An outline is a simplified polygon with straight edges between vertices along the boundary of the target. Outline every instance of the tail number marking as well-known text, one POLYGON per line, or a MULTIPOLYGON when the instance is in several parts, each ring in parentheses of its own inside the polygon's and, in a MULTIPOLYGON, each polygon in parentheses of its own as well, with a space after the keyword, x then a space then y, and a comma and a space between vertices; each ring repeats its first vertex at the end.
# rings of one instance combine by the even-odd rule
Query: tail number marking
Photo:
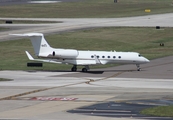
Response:
POLYGON ((47 45, 46 44, 42 44, 41 47, 47 47, 47 45))

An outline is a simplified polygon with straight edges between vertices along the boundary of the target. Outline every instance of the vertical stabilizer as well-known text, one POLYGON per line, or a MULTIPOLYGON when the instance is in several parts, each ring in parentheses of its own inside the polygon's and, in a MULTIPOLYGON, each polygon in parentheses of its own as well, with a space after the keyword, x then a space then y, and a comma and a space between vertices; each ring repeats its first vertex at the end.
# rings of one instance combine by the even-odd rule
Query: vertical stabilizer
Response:
POLYGON ((41 54, 45 53, 50 52, 51 48, 50 46, 45 39, 43 35, 44 34, 38 33, 37 34, 33 34, 33 36, 31 33, 30 37, 32 44, 34 48, 35 53, 38 57, 40 53, 41 54))
POLYGON ((41 33, 28 33, 24 34, 13 34, 11 35, 21 36, 25 36, 30 37, 34 50, 36 55, 38 56, 42 55, 40 56, 44 55, 47 55, 51 53, 52 49, 45 39, 43 34, 41 33))

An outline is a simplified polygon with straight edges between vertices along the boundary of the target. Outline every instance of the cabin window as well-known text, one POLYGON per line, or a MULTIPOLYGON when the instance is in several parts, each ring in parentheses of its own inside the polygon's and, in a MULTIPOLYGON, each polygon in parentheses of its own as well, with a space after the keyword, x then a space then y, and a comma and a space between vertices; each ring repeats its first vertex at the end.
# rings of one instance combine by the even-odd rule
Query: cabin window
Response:
POLYGON ((92 58, 94 58, 93 54, 91 57, 92 58))
POLYGON ((99 56, 96 57, 99 58, 99 56))
POLYGON ((140 53, 138 56, 141 57, 140 53))
POLYGON ((110 56, 107 57, 110 58, 110 56))
POLYGON ((117 57, 120 59, 121 57, 122 56, 117 57))
POLYGON ((105 58, 105 56, 102 56, 102 58, 105 58))
POLYGON ((113 56, 114 60, 116 57, 117 56, 113 56))

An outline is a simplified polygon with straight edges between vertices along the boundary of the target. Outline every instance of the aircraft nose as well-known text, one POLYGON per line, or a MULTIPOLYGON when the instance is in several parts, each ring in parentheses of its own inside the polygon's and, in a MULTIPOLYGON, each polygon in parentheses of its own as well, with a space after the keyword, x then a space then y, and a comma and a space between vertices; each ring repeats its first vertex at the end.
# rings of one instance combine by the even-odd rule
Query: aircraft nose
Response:
POLYGON ((144 58, 146 63, 150 62, 151 61, 146 58, 144 58))

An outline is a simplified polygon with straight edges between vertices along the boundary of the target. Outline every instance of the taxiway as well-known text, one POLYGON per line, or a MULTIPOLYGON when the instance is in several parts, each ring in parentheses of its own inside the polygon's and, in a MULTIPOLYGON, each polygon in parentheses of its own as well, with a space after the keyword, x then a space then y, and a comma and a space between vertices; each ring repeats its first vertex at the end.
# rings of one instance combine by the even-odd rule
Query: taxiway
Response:
POLYGON ((2 41, 12 39, 17 39, 9 35, 9 33, 12 34, 25 33, 34 32, 38 32, 46 34, 50 34, 67 31, 72 31, 78 29, 90 28, 95 27, 115 27, 122 26, 141 27, 153 27, 160 26, 161 28, 164 27, 173 27, 173 23, 172 21, 173 17, 173 13, 169 13, 167 14, 162 14, 143 16, 134 17, 118 18, 76 18, 72 19, 68 18, 64 19, 66 18, 0 18, 0 20, 26 20, 45 21, 57 21, 62 23, 37 24, 0 24, 0 27, 4 27, 11 28, 12 30, 1 32, 0 33, 0 41, 2 41))
POLYGON ((0 78, 8 78, 13 80, 0 82, 0 118, 7 119, 27 119, 38 120, 40 119, 45 120, 52 119, 50 120, 59 119, 67 120, 71 119, 80 120, 81 118, 85 120, 86 119, 100 120, 101 119, 117 119, 128 120, 135 119, 163 119, 168 120, 173 118, 163 118, 153 117, 149 116, 137 115, 138 111, 137 110, 147 106, 150 107, 152 106, 165 105, 165 100, 168 105, 168 103, 172 104, 173 94, 172 92, 173 88, 173 79, 172 72, 173 74, 173 69, 172 56, 154 60, 147 64, 140 66, 143 68, 141 72, 134 70, 134 66, 130 65, 126 65, 104 69, 93 70, 87 73, 74 72, 64 71, 65 72, 51 71, 0 71, 0 78), (117 107, 113 106, 111 107, 105 107, 105 104, 118 104, 124 106, 118 113, 117 111, 117 107), (95 108, 88 110, 89 106, 97 106, 95 108), (122 114, 122 111, 130 111, 131 113, 126 113, 122 114), (131 106, 132 110, 127 108, 127 106, 131 106), (156 99, 156 102, 151 101, 156 99), (141 104, 145 104, 141 107, 140 106, 141 104))

